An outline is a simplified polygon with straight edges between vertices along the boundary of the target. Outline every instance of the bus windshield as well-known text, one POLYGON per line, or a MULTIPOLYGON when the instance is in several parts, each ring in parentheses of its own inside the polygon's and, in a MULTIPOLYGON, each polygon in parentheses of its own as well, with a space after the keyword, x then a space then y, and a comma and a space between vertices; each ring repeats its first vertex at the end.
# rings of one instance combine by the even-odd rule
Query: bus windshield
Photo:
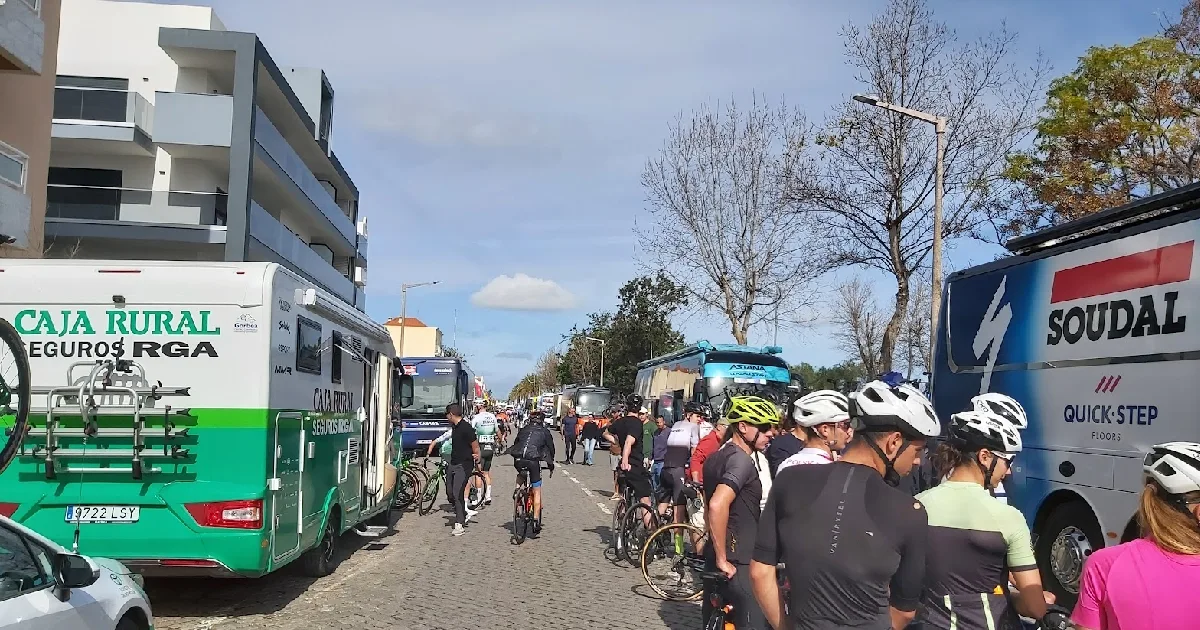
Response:
POLYGON ((413 403, 402 408, 422 410, 431 408, 437 410, 443 409, 448 405, 458 401, 457 384, 459 379, 453 374, 437 374, 433 375, 422 375, 413 377, 413 403))
POLYGON ((609 405, 611 401, 612 394, 608 391, 582 391, 577 394, 577 400, 575 406, 577 415, 581 416, 602 414, 609 405))

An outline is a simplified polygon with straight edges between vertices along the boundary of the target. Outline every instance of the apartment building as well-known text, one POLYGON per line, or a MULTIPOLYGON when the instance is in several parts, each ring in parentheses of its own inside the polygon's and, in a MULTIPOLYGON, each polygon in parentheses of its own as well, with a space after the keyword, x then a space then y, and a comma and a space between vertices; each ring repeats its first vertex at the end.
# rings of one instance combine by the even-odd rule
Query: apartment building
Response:
POLYGON ((42 226, 44 218, 47 170, 50 151, 51 104, 53 93, 59 18, 59 0, 0 0, 0 258, 40 256, 42 249, 42 226))
POLYGON ((442 334, 439 328, 426 325, 420 319, 409 317, 402 319, 398 317, 388 319, 384 324, 392 339, 398 356, 405 357, 423 357, 440 356, 443 348, 442 343, 442 334), (401 344, 401 331, 403 331, 403 348, 401 344))
POLYGON ((58 51, 45 227, 47 257, 58 257, 280 262, 360 309, 365 309, 367 225, 358 208, 359 192, 332 149, 334 91, 323 70, 279 66, 255 34, 228 30, 211 8, 103 0, 62 0, 61 36, 58 51))

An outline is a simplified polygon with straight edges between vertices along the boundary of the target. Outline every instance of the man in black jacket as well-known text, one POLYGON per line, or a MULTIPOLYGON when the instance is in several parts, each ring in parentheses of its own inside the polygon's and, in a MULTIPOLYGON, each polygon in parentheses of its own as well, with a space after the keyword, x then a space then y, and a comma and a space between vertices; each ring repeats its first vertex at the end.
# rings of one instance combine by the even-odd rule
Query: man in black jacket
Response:
POLYGON ((534 537, 539 536, 542 528, 542 483, 540 474, 542 462, 546 462, 552 473, 554 466, 555 447, 552 433, 544 425, 544 414, 539 411, 532 411, 529 416, 529 423, 519 430, 508 453, 514 457, 514 467, 518 472, 523 471, 527 473, 532 491, 533 510, 536 519, 533 533, 534 537))

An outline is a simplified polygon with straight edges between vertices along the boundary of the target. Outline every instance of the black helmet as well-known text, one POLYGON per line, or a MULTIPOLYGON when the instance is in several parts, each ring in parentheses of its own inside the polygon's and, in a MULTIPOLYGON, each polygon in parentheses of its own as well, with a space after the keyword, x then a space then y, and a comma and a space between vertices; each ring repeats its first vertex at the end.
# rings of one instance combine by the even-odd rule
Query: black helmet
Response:
POLYGON ((684 410, 684 414, 696 414, 700 415, 706 419, 710 419, 711 414, 711 410, 706 404, 693 401, 685 403, 684 410))
POLYGON ((636 413, 641 410, 644 404, 644 399, 640 394, 633 393, 626 396, 626 405, 629 411, 636 413))
POLYGON ((531 411, 528 417, 528 421, 536 423, 542 423, 544 420, 544 413, 540 411, 531 411))
POLYGON ((621 403, 610 405, 606 412, 608 416, 617 415, 623 415, 626 413, 626 409, 625 405, 621 403))

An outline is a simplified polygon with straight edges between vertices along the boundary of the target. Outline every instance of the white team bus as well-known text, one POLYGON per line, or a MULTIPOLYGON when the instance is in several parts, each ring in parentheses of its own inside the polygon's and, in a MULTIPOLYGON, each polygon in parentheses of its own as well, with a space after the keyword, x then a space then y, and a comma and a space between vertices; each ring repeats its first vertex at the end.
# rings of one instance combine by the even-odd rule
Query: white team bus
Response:
POLYGON ((932 389, 933 402, 942 419, 966 407, 971 396, 990 391, 1011 395, 1024 405, 1030 418, 1023 451, 1008 484, 1009 501, 1023 512, 1035 535, 1035 551, 1045 584, 1069 607, 1075 601, 1084 561, 1091 551, 1136 537, 1137 494, 1143 486, 1141 463, 1151 444, 1174 440, 1200 441, 1196 388, 1200 380, 1200 321, 1197 312, 1200 275, 1194 253, 1200 230, 1200 186, 1194 185, 1144 199, 1012 241, 1007 246, 1016 255, 954 274, 948 278, 938 334, 932 389))

